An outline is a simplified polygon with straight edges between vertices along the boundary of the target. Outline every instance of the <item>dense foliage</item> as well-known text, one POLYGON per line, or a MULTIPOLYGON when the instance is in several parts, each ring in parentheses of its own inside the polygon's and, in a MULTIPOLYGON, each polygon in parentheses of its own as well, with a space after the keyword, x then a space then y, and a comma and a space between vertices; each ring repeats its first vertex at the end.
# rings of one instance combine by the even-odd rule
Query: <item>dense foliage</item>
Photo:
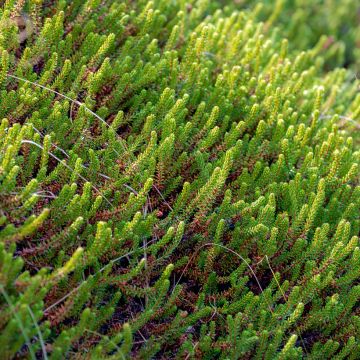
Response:
POLYGON ((281 32, 281 35, 287 37, 291 41, 290 46, 293 51, 299 51, 308 49, 314 46, 322 46, 325 51, 321 54, 325 60, 327 69, 337 66, 349 66, 356 64, 358 72, 360 69, 360 17, 359 2, 351 0, 265 0, 260 2, 252 0, 239 0, 239 3, 245 8, 250 5, 254 7, 256 5, 257 18, 267 22, 268 26, 277 26, 281 32))
POLYGON ((262 8, 254 1, 169 0, 137 1, 107 0, 5 0, 0 11, 0 289, 0 359, 153 359, 357 359, 360 352, 360 331, 359 164, 360 82, 356 79, 359 3, 355 0, 312 2, 314 17, 305 24, 307 1, 264 1, 262 8))

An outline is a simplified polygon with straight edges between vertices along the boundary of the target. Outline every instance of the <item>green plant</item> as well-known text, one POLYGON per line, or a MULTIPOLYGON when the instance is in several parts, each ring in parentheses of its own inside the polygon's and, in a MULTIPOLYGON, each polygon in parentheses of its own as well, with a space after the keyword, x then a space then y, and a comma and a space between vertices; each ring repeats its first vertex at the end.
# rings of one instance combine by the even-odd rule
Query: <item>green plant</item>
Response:
POLYGON ((0 346, 3 358, 86 359, 161 358, 356 359, 359 352, 360 249, 358 236, 360 227, 359 145, 357 133, 360 115, 359 83, 346 68, 323 69, 331 55, 317 46, 298 53, 271 24, 277 13, 265 23, 258 21, 259 11, 238 11, 233 3, 225 6, 219 1, 123 1, 7 0, 0 9, 0 117, 0 346), (24 16, 30 23, 24 36, 17 22, 24 16))

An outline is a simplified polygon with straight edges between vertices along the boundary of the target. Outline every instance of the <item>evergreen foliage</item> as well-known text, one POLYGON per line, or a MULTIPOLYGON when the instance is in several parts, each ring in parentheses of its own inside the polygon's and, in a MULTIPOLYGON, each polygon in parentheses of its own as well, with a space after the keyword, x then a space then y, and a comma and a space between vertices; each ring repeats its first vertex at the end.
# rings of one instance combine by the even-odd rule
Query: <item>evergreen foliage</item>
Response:
POLYGON ((360 249, 359 244, 360 218, 359 153, 360 83, 353 74, 357 64, 359 29, 354 12, 360 8, 356 0, 313 2, 314 24, 339 5, 340 15, 332 13, 325 25, 307 26, 304 36, 297 26, 303 24, 308 2, 264 1, 261 8, 251 1, 169 0, 137 1, 107 0, 5 0, 0 9, 0 341, 1 359, 152 359, 358 359, 360 352, 360 249), (320 31, 332 36, 331 44, 323 37, 319 42, 320 31), (350 20, 343 32, 343 18, 350 20))

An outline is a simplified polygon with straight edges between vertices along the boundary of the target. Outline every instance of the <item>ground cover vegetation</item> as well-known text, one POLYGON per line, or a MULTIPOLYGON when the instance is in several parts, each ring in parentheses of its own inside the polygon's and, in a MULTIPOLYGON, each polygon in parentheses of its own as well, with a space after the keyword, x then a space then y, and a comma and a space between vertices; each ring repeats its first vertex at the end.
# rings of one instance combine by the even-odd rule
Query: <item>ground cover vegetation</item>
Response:
POLYGON ((359 68, 359 1, 265 1, 155 0, 151 1, 91 0, 7 0, 0 4, 0 358, 8 359, 358 359, 360 352, 359 154, 360 95, 359 68))

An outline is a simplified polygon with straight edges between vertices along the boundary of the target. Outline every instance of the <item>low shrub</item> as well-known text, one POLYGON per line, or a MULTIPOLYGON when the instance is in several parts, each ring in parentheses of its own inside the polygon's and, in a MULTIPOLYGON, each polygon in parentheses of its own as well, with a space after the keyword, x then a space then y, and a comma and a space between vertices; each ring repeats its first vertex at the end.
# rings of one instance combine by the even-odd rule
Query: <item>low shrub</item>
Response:
POLYGON ((260 22, 258 9, 240 11, 241 5, 202 0, 196 1, 7 0, 0 10, 0 90, 0 358, 65 359, 185 358, 218 359, 356 359, 360 351, 359 340, 360 257, 359 240, 359 152, 360 84, 352 71, 337 67, 329 72, 324 66, 331 57, 322 43, 304 42, 304 48, 273 23, 276 11, 260 22))

